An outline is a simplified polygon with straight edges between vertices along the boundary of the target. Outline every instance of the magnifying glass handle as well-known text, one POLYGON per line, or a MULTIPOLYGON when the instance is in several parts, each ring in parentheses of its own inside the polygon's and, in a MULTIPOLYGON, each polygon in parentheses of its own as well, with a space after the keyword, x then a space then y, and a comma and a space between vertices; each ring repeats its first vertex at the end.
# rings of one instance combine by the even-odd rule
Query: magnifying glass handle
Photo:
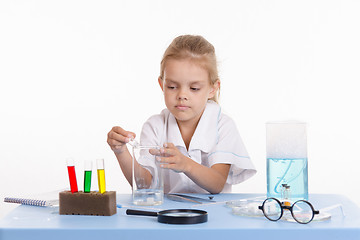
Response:
POLYGON ((145 211, 131 209, 127 209, 126 212, 127 215, 134 215, 149 216, 158 216, 158 213, 157 212, 145 211))

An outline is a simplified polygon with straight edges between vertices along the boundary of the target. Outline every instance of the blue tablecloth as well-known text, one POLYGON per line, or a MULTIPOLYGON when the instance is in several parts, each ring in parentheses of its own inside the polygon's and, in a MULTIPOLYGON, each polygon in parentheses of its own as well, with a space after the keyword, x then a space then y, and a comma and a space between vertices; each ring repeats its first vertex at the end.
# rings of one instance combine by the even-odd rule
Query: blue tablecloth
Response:
MULTIPOLYGON (((342 195, 318 194, 311 195, 309 200, 317 210, 336 204, 342 204, 345 215, 344 217, 339 209, 331 211, 332 215, 331 219, 323 222, 312 222, 308 224, 301 224, 284 221, 272 222, 263 217, 246 217, 234 215, 231 208, 225 206, 225 201, 251 198, 259 195, 253 194, 216 194, 214 199, 218 204, 197 204, 172 201, 166 198, 163 204, 158 206, 146 207, 150 210, 156 209, 161 210, 176 208, 188 208, 201 209, 208 212, 208 222, 194 225, 174 225, 158 223, 156 217, 132 216, 127 216, 125 212, 127 208, 140 209, 131 203, 131 194, 117 194, 117 202, 123 206, 114 216, 72 216, 58 214, 58 208, 50 207, 40 207, 21 205, 0 220, 0 240, 17 239, 63 239, 67 240, 74 239, 144 239, 168 239, 175 240, 204 239, 208 240, 213 239, 219 240, 224 239, 302 239, 360 239, 360 210, 358 206, 342 195)), ((198 195, 204 197, 208 195, 198 195)))

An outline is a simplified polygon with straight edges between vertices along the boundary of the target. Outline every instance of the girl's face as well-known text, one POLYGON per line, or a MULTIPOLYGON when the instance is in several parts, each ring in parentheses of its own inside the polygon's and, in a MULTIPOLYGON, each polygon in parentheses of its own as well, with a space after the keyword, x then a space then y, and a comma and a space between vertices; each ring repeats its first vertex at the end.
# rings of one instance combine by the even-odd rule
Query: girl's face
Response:
POLYGON ((159 79, 159 84, 163 91, 166 105, 169 110, 176 118, 179 124, 183 124, 183 123, 196 125, 200 118, 205 108, 208 99, 212 98, 215 94, 219 86, 220 82, 218 80, 213 86, 209 80, 208 71, 201 67, 197 64, 189 60, 177 60, 171 59, 166 62, 164 70, 164 79, 159 79))

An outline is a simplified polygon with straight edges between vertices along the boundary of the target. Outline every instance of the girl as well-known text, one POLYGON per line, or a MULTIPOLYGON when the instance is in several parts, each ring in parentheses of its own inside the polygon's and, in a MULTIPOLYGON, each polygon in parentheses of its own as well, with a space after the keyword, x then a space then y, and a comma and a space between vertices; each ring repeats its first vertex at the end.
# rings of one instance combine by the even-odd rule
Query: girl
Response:
MULTIPOLYGON (((173 170, 165 171, 164 188, 165 193, 179 192, 196 193, 210 193, 231 192, 231 185, 242 182, 254 175, 256 171, 249 157, 233 120, 221 112, 218 100, 220 85, 217 68, 217 64, 214 46, 201 36, 183 35, 174 39, 165 52, 161 64, 160 74, 158 81, 164 95, 166 107, 160 114, 150 117, 143 126, 140 140, 142 145, 156 145, 163 146, 157 159, 161 163, 161 167, 173 170)), ((135 137, 135 134, 116 126, 108 134, 108 143, 115 154, 122 170, 131 185, 131 170, 132 158, 125 144, 135 137)), ((151 181, 151 176, 149 172, 147 181, 151 181)), ((138 163, 136 167, 141 167, 138 163)))

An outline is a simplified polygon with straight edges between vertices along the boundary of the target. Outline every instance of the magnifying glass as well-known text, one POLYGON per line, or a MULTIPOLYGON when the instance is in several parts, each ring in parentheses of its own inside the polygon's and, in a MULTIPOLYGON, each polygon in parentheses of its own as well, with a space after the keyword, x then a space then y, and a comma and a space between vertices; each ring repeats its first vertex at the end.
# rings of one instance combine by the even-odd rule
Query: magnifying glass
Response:
POLYGON ((173 209, 165 210, 157 212, 148 211, 144 211, 129 209, 127 209, 126 213, 127 215, 131 215, 152 216, 157 217, 158 222, 162 223, 173 224, 195 224, 207 222, 208 218, 208 214, 206 211, 194 209, 173 209))

